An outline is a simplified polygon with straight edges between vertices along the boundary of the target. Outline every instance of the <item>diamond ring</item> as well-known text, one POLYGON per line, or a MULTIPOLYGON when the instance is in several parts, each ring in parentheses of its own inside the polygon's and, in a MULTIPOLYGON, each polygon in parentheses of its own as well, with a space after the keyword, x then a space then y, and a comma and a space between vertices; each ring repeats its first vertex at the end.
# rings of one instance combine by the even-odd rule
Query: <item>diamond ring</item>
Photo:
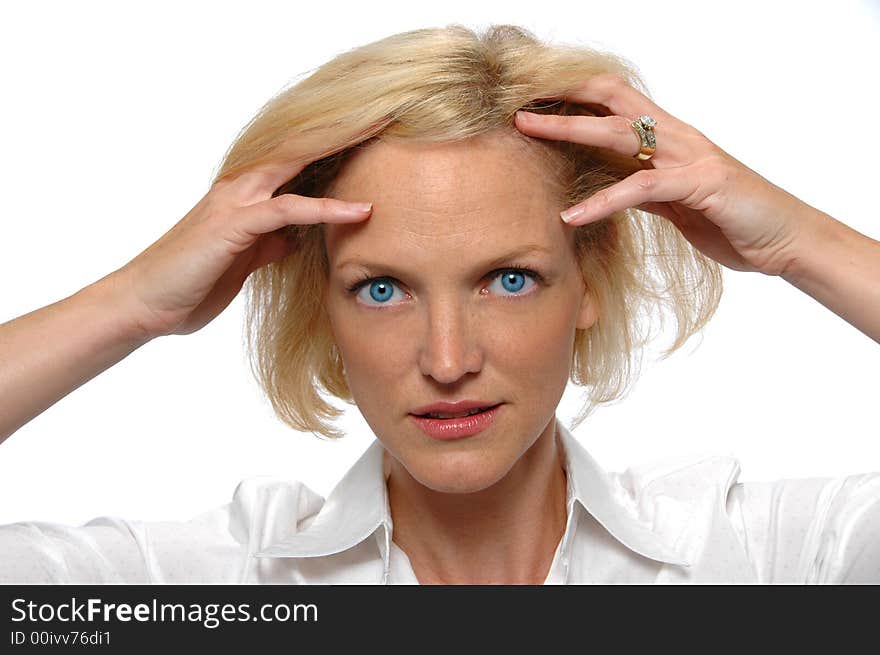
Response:
POLYGON ((640 139, 640 151, 633 156, 640 160, 649 160, 656 150, 656 141, 653 129, 656 124, 655 119, 648 115, 643 115, 634 120, 630 124, 640 139))

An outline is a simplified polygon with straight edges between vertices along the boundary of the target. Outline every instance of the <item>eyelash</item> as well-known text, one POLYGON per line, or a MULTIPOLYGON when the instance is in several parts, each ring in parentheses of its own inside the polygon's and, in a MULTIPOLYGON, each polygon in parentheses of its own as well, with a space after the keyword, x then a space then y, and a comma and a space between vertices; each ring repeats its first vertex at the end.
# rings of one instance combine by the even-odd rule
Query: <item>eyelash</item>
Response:
MULTIPOLYGON (((501 274, 510 272, 521 273, 531 277, 538 284, 544 284, 544 278, 539 272, 525 266, 513 264, 511 266, 494 270, 487 274, 483 279, 493 279, 501 274)), ((349 294, 356 294, 361 288, 374 281, 383 280, 387 280, 395 284, 399 284, 395 278, 388 276, 380 276, 372 277, 367 274, 363 274, 363 277, 353 283, 346 289, 349 294)), ((525 294, 511 295, 502 297, 515 299, 529 294, 525 294)))

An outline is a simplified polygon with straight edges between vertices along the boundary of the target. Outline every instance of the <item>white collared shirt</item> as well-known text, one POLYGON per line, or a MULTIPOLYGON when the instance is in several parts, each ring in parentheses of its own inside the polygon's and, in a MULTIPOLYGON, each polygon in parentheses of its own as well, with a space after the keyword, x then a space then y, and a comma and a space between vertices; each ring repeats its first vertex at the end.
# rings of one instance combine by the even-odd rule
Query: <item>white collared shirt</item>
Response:
MULTIPOLYGON (((559 420, 555 421, 567 471, 567 523, 544 584, 625 583, 880 583, 880 473, 824 478, 737 483, 741 465, 731 457, 688 458, 671 463, 632 467, 621 473, 606 473, 559 420)), ((102 516, 78 527, 36 522, 23 522, 0 526, 0 583, 262 583, 299 584, 419 584, 406 553, 394 543, 381 441, 373 442, 325 499, 300 482, 263 477, 246 479, 238 485, 231 502, 184 522, 142 522, 102 516)))

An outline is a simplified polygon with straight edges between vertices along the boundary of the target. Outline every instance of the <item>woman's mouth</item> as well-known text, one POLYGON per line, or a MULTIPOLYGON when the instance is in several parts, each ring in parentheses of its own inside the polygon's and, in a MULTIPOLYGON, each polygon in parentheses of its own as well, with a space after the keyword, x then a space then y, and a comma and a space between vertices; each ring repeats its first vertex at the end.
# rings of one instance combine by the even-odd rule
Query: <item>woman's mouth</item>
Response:
POLYGON ((433 438, 442 439, 455 439, 474 435, 491 426, 503 403, 485 408, 472 410, 455 414, 435 413, 424 415, 409 414, 421 430, 433 438))
POLYGON ((420 416, 424 417, 443 419, 461 418, 486 411, 492 407, 485 407, 483 408, 477 408, 456 414, 438 413, 430 413, 422 415, 420 416))

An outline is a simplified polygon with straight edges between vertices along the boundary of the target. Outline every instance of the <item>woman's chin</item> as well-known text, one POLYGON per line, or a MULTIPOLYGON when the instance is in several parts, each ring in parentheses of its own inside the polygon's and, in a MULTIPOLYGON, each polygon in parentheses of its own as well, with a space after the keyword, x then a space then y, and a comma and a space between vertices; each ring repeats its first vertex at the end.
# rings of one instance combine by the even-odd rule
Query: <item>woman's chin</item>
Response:
POLYGON ((412 466, 407 466, 408 472, 420 483, 435 492, 464 494, 482 491, 499 481, 509 470, 511 466, 506 466, 496 457, 489 459, 479 456, 474 453, 468 454, 459 453, 454 456, 439 458, 431 458, 425 461, 414 462, 412 466))

